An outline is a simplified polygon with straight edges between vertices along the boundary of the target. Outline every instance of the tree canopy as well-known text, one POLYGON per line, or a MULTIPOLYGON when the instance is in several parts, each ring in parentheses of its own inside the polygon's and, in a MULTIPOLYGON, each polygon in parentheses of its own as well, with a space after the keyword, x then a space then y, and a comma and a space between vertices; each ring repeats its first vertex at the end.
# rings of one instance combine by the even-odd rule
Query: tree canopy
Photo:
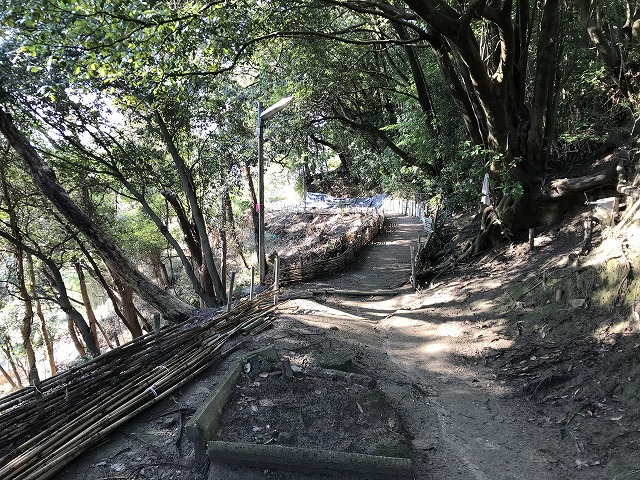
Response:
POLYGON ((611 132, 627 128, 638 108, 640 12, 637 2, 494 0, 410 0, 212 1, 5 1, 0 20, 0 140, 6 190, 0 197, 0 242, 51 262, 47 275, 80 257, 117 305, 122 321, 138 332, 135 310, 124 308, 123 295, 130 289, 170 319, 183 319, 194 305, 215 306, 227 302, 225 261, 217 254, 213 232, 227 232, 237 240, 230 201, 245 190, 255 218, 256 202, 251 172, 257 158, 254 132, 258 100, 266 105, 293 94, 295 105, 269 121, 268 157, 318 186, 343 185, 355 193, 379 191, 404 195, 419 193, 445 196, 460 205, 476 202, 484 172, 491 173, 495 202, 485 213, 486 236, 497 229, 502 236, 540 222, 541 205, 552 199, 545 183, 551 163, 576 161, 576 152, 599 145, 611 132), (190 293, 178 298, 167 290, 171 280, 161 271, 174 256, 187 279, 190 293), (154 280, 139 271, 138 261, 155 265, 154 280))

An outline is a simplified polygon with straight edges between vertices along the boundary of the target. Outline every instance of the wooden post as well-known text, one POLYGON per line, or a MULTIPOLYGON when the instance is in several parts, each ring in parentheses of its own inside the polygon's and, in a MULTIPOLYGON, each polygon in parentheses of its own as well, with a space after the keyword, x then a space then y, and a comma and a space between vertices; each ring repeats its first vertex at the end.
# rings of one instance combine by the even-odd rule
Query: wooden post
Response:
POLYGON ((416 254, 415 247, 411 246, 410 248, 411 254, 411 274, 412 278, 411 280, 412 286, 414 289, 414 291, 417 287, 416 272, 416 254))
POLYGON ((228 297, 228 301, 227 305, 226 312, 230 312, 231 311, 232 297, 234 283, 235 277, 235 272, 231 272, 230 280, 228 297))
POLYGON ((305 163, 302 164, 302 172, 303 192, 303 212, 306 213, 306 173, 305 169, 306 165, 306 156, 305 159, 305 163))
POLYGON ((530 228, 529 231, 529 250, 532 251, 534 250, 535 230, 535 228, 530 228))
POLYGON ((273 299, 274 306, 278 304, 278 291, 280 287, 280 283, 279 279, 280 273, 280 259, 276 252, 274 263, 275 261, 274 272, 274 283, 273 287, 275 292, 273 299))
POLYGON ((252 300, 253 300, 254 296, 255 276, 255 267, 252 266, 251 269, 251 273, 250 290, 249 299, 252 300))
POLYGON ((585 255, 590 252, 591 248, 593 229, 593 223, 590 215, 583 223, 583 242, 582 249, 580 253, 581 255, 585 255))
POLYGON ((153 314, 153 332, 156 334, 160 332, 160 329, 161 315, 158 311, 153 314))

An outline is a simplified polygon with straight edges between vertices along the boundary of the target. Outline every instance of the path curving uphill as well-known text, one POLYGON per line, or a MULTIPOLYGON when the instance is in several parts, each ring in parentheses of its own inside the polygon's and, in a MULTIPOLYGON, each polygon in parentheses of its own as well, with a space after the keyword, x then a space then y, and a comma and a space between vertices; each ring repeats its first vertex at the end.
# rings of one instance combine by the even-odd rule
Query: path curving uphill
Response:
POLYGON ((515 399, 507 386, 496 381, 492 372, 478 364, 482 349, 502 341, 495 326, 501 308, 492 298, 504 279, 470 283, 454 278, 443 281, 435 290, 413 293, 408 285, 410 273, 408 248, 418 240, 422 226, 416 218, 395 216, 390 218, 385 232, 365 250, 349 271, 329 279, 317 287, 352 288, 371 290, 394 288, 404 282, 403 294, 393 298, 373 297, 368 299, 335 297, 323 301, 326 307, 350 314, 350 326, 341 325, 340 332, 366 341, 365 352, 359 356, 367 371, 376 376, 381 387, 399 410, 412 441, 416 478, 434 480, 471 480, 575 478, 573 459, 562 454, 558 430, 536 427, 529 420, 534 414, 525 399, 515 399), (362 329, 372 333, 363 337, 362 329))
MULTIPOLYGON (((249 351, 272 343, 283 357, 303 368, 318 354, 348 357, 361 371, 374 378, 399 415, 408 436, 415 476, 419 480, 546 480, 570 478, 589 479, 603 478, 597 468, 576 468, 576 454, 573 439, 552 422, 543 422, 531 403, 484 366, 486 352, 509 348, 500 297, 505 285, 513 281, 519 272, 506 271, 499 275, 443 278, 435 289, 414 294, 410 286, 409 246, 417 241, 423 225, 415 218, 391 215, 377 238, 362 250, 347 270, 286 289, 271 328, 257 335, 243 338, 243 350, 249 351), (399 291, 395 296, 349 296, 338 294, 344 290, 361 292, 399 291)), ((363 480, 367 477, 285 472, 212 463, 206 470, 195 464, 192 449, 182 427, 224 374, 224 365, 201 376, 116 432, 101 446, 85 454, 55 478, 70 480, 109 478, 223 480, 363 480)), ((336 409, 352 411, 356 417, 363 406, 331 403, 321 391, 310 391, 310 399, 299 398, 300 419, 326 426, 325 434, 332 436, 334 431, 336 409)), ((256 431, 260 431, 260 407, 259 399, 248 393, 247 415, 254 415, 256 431)))

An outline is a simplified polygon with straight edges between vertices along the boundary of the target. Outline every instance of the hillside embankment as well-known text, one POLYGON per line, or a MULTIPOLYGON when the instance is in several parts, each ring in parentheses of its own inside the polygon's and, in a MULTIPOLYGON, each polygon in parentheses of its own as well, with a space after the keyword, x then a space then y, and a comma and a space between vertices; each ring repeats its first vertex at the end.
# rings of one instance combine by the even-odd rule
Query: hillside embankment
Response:
MULTIPOLYGON (((592 254, 581 257, 583 220, 579 212, 560 225, 538 232, 533 253, 526 239, 500 247, 440 278, 432 288, 416 292, 409 286, 409 248, 423 228, 417 219, 399 216, 388 218, 384 230, 343 272, 284 289, 270 329, 243 339, 242 352, 271 344, 302 376, 299 381, 313 381, 315 368, 328 356, 375 380, 375 389, 383 394, 399 418, 386 427, 405 439, 393 452, 411 457, 416 479, 627 479, 640 473, 637 451, 640 437, 638 390, 638 322, 630 303, 637 302, 637 280, 628 276, 638 261, 631 248, 640 244, 632 230, 596 235, 592 254), (340 295, 343 290, 375 291, 397 289, 398 295, 340 295)), ((86 453, 56 477, 67 479, 129 478, 223 478, 227 480, 361 478, 365 477, 288 472, 264 468, 248 468, 213 462, 205 469, 194 463, 193 449, 184 433, 184 424, 214 387, 226 368, 222 363, 123 427, 97 448, 86 453)), ((343 412, 357 419, 367 413, 365 402, 322 390, 328 386, 320 383, 298 396, 297 429, 306 426, 321 438, 344 439, 339 421, 343 412)), ((265 409, 284 408, 273 392, 262 398, 258 376, 243 387, 240 405, 251 419, 254 442, 288 445, 297 437, 281 426, 261 423, 265 409)), ((366 449, 371 440, 354 434, 348 449, 366 449)))

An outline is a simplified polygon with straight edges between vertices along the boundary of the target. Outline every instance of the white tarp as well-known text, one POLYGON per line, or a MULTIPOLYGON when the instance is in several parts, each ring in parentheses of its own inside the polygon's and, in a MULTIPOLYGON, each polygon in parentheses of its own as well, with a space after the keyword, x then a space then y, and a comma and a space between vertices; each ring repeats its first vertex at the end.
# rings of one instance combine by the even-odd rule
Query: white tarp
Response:
POLYGON ((333 208, 348 207, 371 208, 380 208, 386 195, 380 194, 370 197, 366 197, 346 198, 348 197, 337 198, 327 194, 308 192, 307 191, 305 199, 305 204, 313 208, 333 208))

